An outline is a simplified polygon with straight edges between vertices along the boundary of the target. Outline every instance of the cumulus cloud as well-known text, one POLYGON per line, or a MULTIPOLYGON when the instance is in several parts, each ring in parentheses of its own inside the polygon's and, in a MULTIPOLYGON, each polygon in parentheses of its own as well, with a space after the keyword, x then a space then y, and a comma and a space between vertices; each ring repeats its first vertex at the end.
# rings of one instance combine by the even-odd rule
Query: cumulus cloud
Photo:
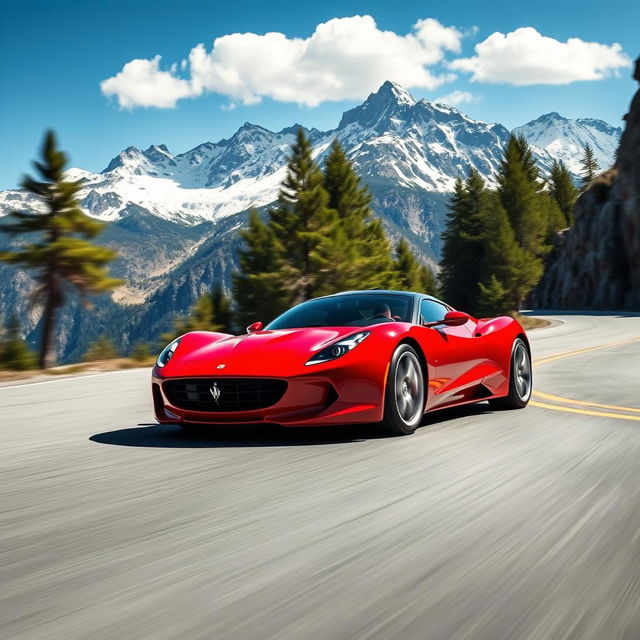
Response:
POLYGON ((435 89, 455 77, 451 72, 438 73, 428 68, 443 62, 447 50, 459 54, 463 35, 456 27, 445 26, 433 18, 418 20, 407 35, 379 29, 371 15, 332 19, 318 25, 309 38, 289 38, 284 33, 273 32, 260 35, 252 33, 236 33, 216 38, 210 51, 201 43, 191 50, 187 64, 182 63, 179 68, 188 77, 181 77, 176 66, 164 71, 159 68, 160 57, 131 61, 116 75, 103 81, 100 86, 104 95, 116 97, 121 107, 130 108, 137 106, 173 107, 179 99, 214 92, 228 96, 233 103, 256 104, 265 96, 281 102, 292 102, 313 107, 325 101, 364 98, 386 80, 391 80, 409 88, 435 89))
POLYGON ((471 81, 490 83, 504 83, 519 86, 537 84, 567 84, 578 81, 597 80, 616 74, 617 70, 630 64, 630 60, 619 44, 606 45, 594 42, 586 42, 578 38, 569 38, 565 43, 543 35, 531 27, 523 27, 507 34, 496 32, 475 46, 475 56, 452 61, 449 66, 453 69, 471 73, 471 81))
POLYGON ((169 108, 173 108, 179 99, 192 95, 192 89, 189 82, 176 76, 177 66, 173 65, 169 71, 161 71, 160 66, 161 56, 157 56, 152 59, 135 59, 125 64, 122 70, 116 75, 101 82, 100 86, 103 95, 116 97, 121 108, 131 108, 135 106, 169 108))
POLYGON ((471 93, 467 91, 456 90, 435 100, 437 102, 442 103, 450 105, 455 106, 465 103, 470 103, 476 100, 475 96, 471 93))

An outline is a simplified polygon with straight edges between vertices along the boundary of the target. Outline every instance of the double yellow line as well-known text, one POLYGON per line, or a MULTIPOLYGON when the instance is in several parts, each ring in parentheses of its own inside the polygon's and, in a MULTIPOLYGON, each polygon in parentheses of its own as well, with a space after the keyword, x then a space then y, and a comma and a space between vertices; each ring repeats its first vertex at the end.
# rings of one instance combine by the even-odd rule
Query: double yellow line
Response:
MULTIPOLYGON (((549 402, 541 402, 533 399, 530 404, 537 407, 570 413, 626 420, 640 421, 640 408, 605 404, 576 400, 539 391, 533 391, 532 396, 558 404, 549 404, 549 402), (610 411, 600 411, 595 409, 606 409, 610 411), (584 409, 578 407, 591 407, 584 409), (615 411, 621 413, 611 413, 615 411)), ((562 353, 540 358, 534 361, 534 366, 539 366, 553 361, 602 349, 640 342, 640 337, 629 340, 614 342, 562 353)))

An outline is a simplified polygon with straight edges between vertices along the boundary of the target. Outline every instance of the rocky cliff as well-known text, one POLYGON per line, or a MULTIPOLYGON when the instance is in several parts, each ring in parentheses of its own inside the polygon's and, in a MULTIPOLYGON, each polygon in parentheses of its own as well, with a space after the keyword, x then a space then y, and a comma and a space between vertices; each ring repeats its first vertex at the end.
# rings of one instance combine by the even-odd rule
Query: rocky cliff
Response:
MULTIPOLYGON (((640 89, 635 95, 625 119, 625 128, 621 138, 615 168, 599 176, 579 198, 576 205, 574 226, 559 235, 557 244, 549 259, 543 278, 531 296, 531 305, 540 308, 585 309, 627 309, 640 310, 640 89)), ((640 83, 640 57, 636 62, 634 77, 640 83)))

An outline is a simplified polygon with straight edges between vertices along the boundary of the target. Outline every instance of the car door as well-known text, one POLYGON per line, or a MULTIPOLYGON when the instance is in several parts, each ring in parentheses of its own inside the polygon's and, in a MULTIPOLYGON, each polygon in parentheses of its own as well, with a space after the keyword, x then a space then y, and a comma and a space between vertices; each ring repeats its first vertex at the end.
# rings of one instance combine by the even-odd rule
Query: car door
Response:
MULTIPOLYGON (((474 334, 476 322, 471 316, 465 324, 457 326, 438 325, 424 329, 433 333, 428 340, 433 351, 432 358, 436 373, 435 378, 429 380, 431 401, 430 406, 434 406, 464 401, 473 398, 483 378, 483 373, 477 365, 481 362, 480 345, 474 334)), ((425 298, 420 301, 420 313, 419 322, 422 324, 441 321, 451 309, 441 302, 432 298, 425 298)))

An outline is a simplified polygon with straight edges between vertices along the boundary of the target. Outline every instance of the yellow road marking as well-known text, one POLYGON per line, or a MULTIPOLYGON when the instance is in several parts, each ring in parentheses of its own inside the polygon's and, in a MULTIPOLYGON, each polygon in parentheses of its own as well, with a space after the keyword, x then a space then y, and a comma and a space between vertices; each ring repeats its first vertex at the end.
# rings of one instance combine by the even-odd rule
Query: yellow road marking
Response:
MULTIPOLYGON (((558 405, 532 400, 530 404, 537 407, 570 413, 628 420, 640 421, 640 416, 628 415, 571 407, 559 404, 558 405)), ((618 411, 640 413, 640 408, 611 405, 575 400, 534 390, 532 395, 556 402, 588 407, 594 407, 618 411)), ((627 340, 608 343, 591 347, 561 353, 537 359, 533 362, 533 366, 537 366, 560 359, 611 347, 620 346, 640 342, 640 337, 627 340)))
POLYGON ((571 413, 596 416, 629 420, 640 421, 640 416, 636 416, 610 413, 598 411, 594 411, 583 409, 579 409, 558 405, 553 405, 536 401, 532 401, 528 404, 538 407, 571 413))
POLYGON ((640 413, 640 408, 629 407, 596 403, 570 399, 565 397, 554 395, 539 391, 533 391, 533 395, 551 401, 576 405, 581 406, 593 407, 628 412, 635 412, 640 413))
POLYGON ((565 352, 558 354, 537 359, 533 363, 534 366, 538 366, 549 362, 568 357, 606 348, 616 346, 620 346, 637 342, 640 342, 640 336, 629 340, 609 343, 581 349, 572 351, 565 352))

